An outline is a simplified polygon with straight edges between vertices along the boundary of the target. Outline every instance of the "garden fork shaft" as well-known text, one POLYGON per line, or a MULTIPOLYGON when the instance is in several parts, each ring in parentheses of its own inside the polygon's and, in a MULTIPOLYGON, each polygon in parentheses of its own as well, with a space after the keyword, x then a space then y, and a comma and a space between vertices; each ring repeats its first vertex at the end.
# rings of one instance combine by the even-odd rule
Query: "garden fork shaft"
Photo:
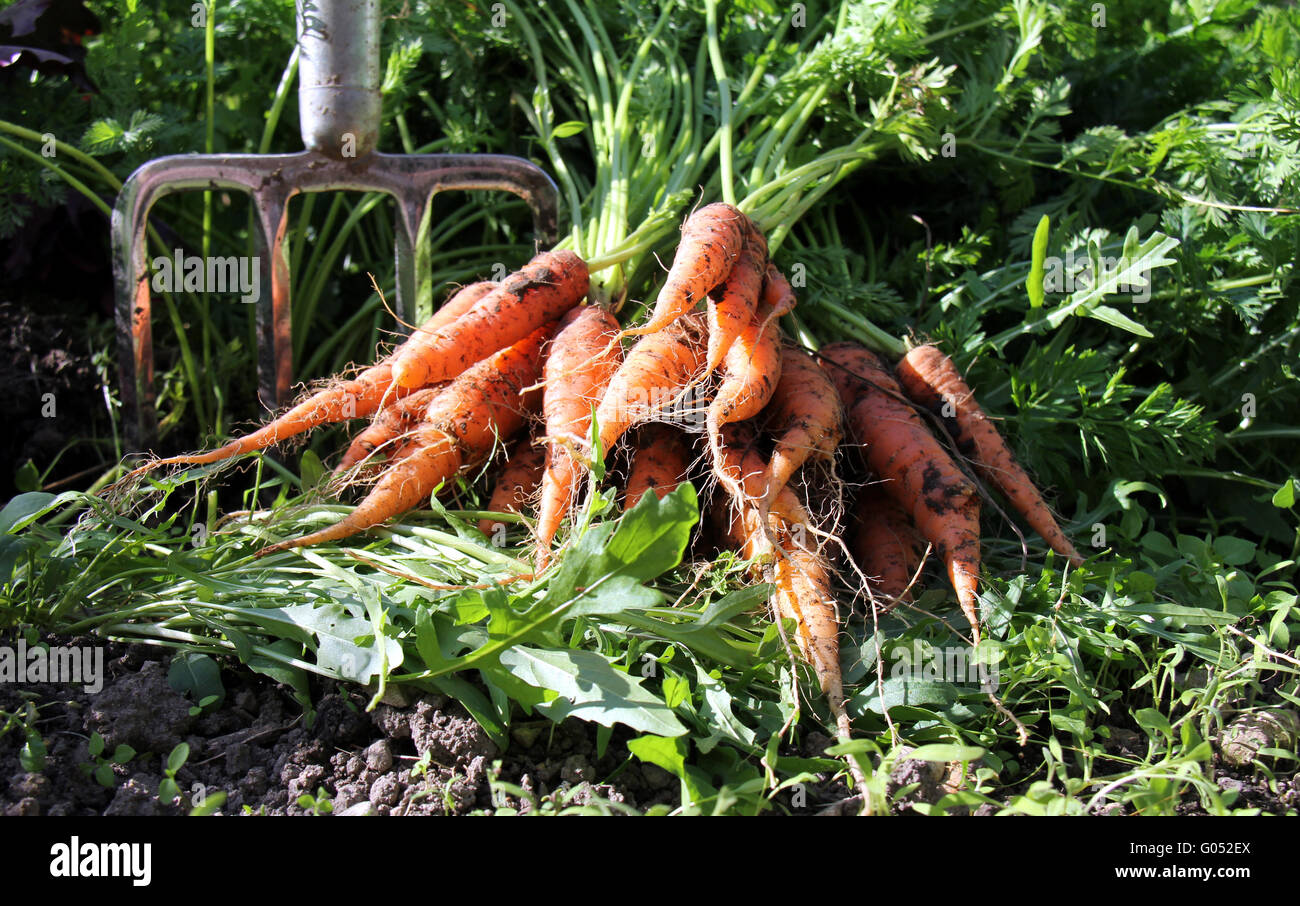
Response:
POLYGON ((394 198, 397 311, 401 322, 414 323, 423 304, 433 298, 425 244, 432 198, 445 190, 503 190, 522 196, 532 208, 537 239, 548 246, 556 239, 558 191, 548 174, 527 160, 504 155, 476 154, 387 155, 375 150, 380 124, 378 0, 297 0, 300 120, 305 151, 292 154, 177 155, 155 159, 138 168, 123 185, 113 210, 111 228, 121 392, 129 450, 142 451, 156 440, 150 281, 147 253, 148 214, 156 201, 167 194, 188 190, 238 189, 251 194, 255 213, 255 251, 261 291, 256 301, 259 394, 262 404, 274 410, 288 402, 292 376, 289 260, 284 246, 290 198, 301 192, 352 191, 382 192, 394 198))

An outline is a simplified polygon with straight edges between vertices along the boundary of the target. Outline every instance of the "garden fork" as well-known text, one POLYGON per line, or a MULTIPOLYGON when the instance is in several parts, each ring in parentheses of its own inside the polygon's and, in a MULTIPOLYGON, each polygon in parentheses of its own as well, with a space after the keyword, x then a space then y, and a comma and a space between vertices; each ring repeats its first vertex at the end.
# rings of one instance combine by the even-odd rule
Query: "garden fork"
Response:
POLYGON ((414 324, 422 302, 432 300, 426 248, 422 249, 433 195, 446 190, 502 190, 518 194, 531 205, 537 239, 549 245, 556 237, 558 190, 546 172, 522 158, 488 154, 387 155, 375 150, 381 122, 379 0, 297 0, 300 125, 306 151, 290 154, 173 155, 148 162, 131 174, 118 195, 111 221, 121 391, 128 449, 139 452, 156 441, 150 284, 146 238, 149 211, 160 197, 182 190, 239 189, 251 194, 256 214, 257 322, 259 393, 262 404, 274 410, 288 402, 292 374, 289 259, 284 244, 290 199, 301 192, 374 191, 390 194, 396 202, 395 242, 397 311, 401 323, 414 324))

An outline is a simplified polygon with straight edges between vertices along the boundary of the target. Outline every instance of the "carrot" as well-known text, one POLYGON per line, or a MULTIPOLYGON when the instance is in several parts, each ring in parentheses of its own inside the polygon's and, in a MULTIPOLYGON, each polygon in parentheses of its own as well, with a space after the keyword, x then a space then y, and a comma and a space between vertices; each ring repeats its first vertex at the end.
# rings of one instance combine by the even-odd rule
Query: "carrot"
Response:
POLYGON ((614 341, 620 329, 617 320, 605 310, 594 306, 585 306, 569 312, 560 323, 560 328, 550 347, 545 364, 543 408, 548 443, 539 499, 535 561, 539 573, 549 562, 551 544, 572 504, 580 469, 573 452, 588 449, 592 409, 617 370, 622 350, 614 341))
POLYGON ((884 491, 880 484, 871 484, 858 496, 850 548, 860 570, 868 577, 873 593, 885 599, 882 609, 886 612, 900 602, 910 601, 909 585, 921 562, 922 551, 916 531, 909 517, 892 497, 884 491))
POLYGON ((801 652, 812 666, 838 726, 842 740, 848 738, 849 723, 845 706, 838 640, 839 628, 829 576, 829 567, 820 554, 796 543, 792 535, 784 531, 780 536, 781 555, 776 558, 772 568, 772 580, 776 590, 772 600, 780 617, 794 620, 796 624, 796 641, 801 652))
POLYGON ((673 491, 684 478, 689 468, 690 460, 689 450, 680 432, 669 426, 657 424, 648 424, 639 429, 631 466, 625 488, 624 511, 633 508, 647 492, 652 491, 661 499, 673 491))
POLYGON ((634 423, 651 416, 671 402, 671 398, 696 376, 705 362, 703 328, 698 314, 683 316, 663 330, 642 338, 627 354, 623 362, 608 384, 596 413, 600 433, 601 453, 605 455, 634 423))
POLYGON ((380 410, 369 425, 354 438, 334 472, 339 475, 368 459, 378 450, 387 445, 393 445, 411 428, 418 422, 433 398, 446 385, 440 385, 415 392, 380 410))
POLYGON ((709 335, 706 371, 711 373, 719 367, 728 351, 750 322, 759 301, 768 264, 766 239, 752 224, 747 224, 741 251, 730 273, 716 291, 707 297, 707 311, 709 335))
MULTIPOLYGON (((393 361, 405 346, 401 346, 375 365, 362 371, 354 378, 338 382, 318 392, 263 427, 214 450, 203 453, 170 457, 152 461, 132 471, 126 478, 163 466, 208 464, 270 447, 284 440, 323 425, 372 415, 390 398, 402 398, 414 389, 393 387, 393 361)), ((421 330, 436 330, 453 322, 467 311, 496 285, 485 281, 462 288, 422 326, 421 330)))
MULTIPOLYGON (((545 452, 542 448, 533 446, 526 440, 521 442, 507 460, 499 475, 487 507, 488 511, 496 513, 520 513, 537 490, 541 479, 545 462, 545 452)), ((489 518, 480 519, 479 527, 483 534, 492 537, 504 529, 505 523, 489 518)))
POLYGON ((786 346, 782 351, 781 375, 769 407, 768 424, 777 438, 770 463, 766 470, 764 501, 767 506, 788 482, 797 469, 810 458, 828 458, 832 456, 842 437, 842 409, 834 385, 823 369, 806 352, 786 346))
POLYGON ((1059 525, 1032 481, 1015 459, 1004 440, 978 404, 972 392, 949 357, 934 345, 921 345, 910 350, 899 363, 896 369, 900 384, 913 400, 937 413, 948 415, 955 420, 954 440, 964 449, 973 450, 973 459, 979 471, 1005 494, 1015 508, 1052 548, 1078 567, 1084 561, 1059 525))
POLYGON ((548 325, 467 370, 431 402, 421 425, 411 433, 410 450, 402 450, 403 457, 388 468, 365 499, 343 520, 318 532, 269 546, 256 554, 260 557, 279 551, 345 538, 382 523, 426 500, 434 490, 464 466, 486 457, 498 440, 516 433, 524 423, 520 390, 536 381, 540 367, 541 348, 553 328, 548 325))
POLYGON ((775 265, 769 262, 766 272, 762 299, 762 303, 769 311, 771 316, 782 316, 793 310, 796 304, 796 297, 789 282, 775 265))
POLYGON ((435 397, 424 414, 423 422, 449 434, 465 449, 473 454, 467 461, 480 459, 490 453, 497 441, 513 435, 525 423, 530 395, 524 391, 540 377, 542 349, 553 333, 556 325, 549 324, 535 330, 522 339, 476 364, 455 380, 447 390, 435 397))
MULTIPOLYGON (((779 341, 779 327, 764 306, 758 310, 740 336, 732 345, 725 359, 723 378, 706 415, 706 427, 716 475, 738 502, 744 502, 742 487, 733 482, 724 468, 721 429, 724 425, 752 418, 767 405, 780 379, 782 362, 779 341)), ((760 491, 759 499, 766 499, 766 494, 760 491)))
POLYGON ((886 491, 911 515, 914 523, 944 561, 962 609, 971 626, 976 644, 979 640, 977 585, 980 561, 979 528, 979 501, 974 486, 968 481, 935 438, 927 430, 912 407, 899 399, 903 394, 892 374, 873 353, 853 343, 836 343, 822 349, 820 355, 831 364, 831 374, 847 410, 850 429, 857 443, 865 447, 869 466, 883 480, 886 491))
POLYGON ((741 250, 744 235, 749 226, 749 219, 735 207, 722 203, 713 203, 697 210, 683 223, 681 240, 664 285, 659 294, 650 320, 643 326, 623 331, 624 336, 653 334, 662 330, 693 308, 712 289, 727 276, 741 250))
MULTIPOLYGON (((718 447, 721 465, 720 471, 715 463, 715 472, 727 487, 740 488, 740 494, 732 494, 736 508, 741 511, 748 531, 754 530, 750 523, 760 524, 757 508, 750 512, 753 502, 762 500, 765 489, 766 465, 758 451, 753 448, 753 430, 748 424, 727 426, 722 431, 722 442, 718 447)), ((768 509, 769 513, 789 524, 812 525, 811 517, 796 495, 788 488, 783 488, 775 497, 768 509)))
MULTIPOLYGON (((794 620, 796 630, 796 643, 801 654, 811 665, 837 725, 837 734, 841 741, 848 741, 852 732, 845 702, 839 654, 839 631, 830 579, 830 568, 820 553, 800 541, 789 522, 774 514, 763 520, 756 506, 744 505, 740 517, 731 519, 729 536, 740 545, 743 556, 753 558, 764 552, 774 535, 777 541, 777 555, 765 573, 775 590, 770 602, 778 619, 794 620)), ((778 498, 791 497, 795 508, 802 511, 804 507, 787 487, 778 498)), ((860 772, 850 761, 850 766, 859 783, 865 782, 860 772)), ((761 459, 756 456, 752 460, 761 468, 753 474, 762 475, 761 459)))
POLYGON ((571 251, 542 252, 522 269, 508 277, 454 322, 432 331, 422 331, 407 341, 393 360, 393 382, 400 388, 411 389, 455 377, 474 363, 522 339, 541 326, 558 318, 580 301, 588 292, 589 276, 585 262, 571 251))

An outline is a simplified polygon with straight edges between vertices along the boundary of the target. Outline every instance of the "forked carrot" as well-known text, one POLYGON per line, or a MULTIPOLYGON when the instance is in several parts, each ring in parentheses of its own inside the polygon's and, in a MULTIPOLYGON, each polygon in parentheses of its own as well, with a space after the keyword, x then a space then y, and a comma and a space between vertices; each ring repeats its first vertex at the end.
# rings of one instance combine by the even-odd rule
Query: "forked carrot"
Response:
POLYGON ((839 397, 830 378, 811 356, 799 349, 785 346, 782 350, 781 376, 766 415, 769 430, 776 438, 771 460, 766 472, 764 502, 767 507, 793 475, 809 458, 831 458, 843 435, 843 416, 839 397))
POLYGON ((727 278, 707 298, 707 314, 709 334, 706 371, 712 373, 721 365, 728 351, 750 322, 761 297, 768 264, 766 239, 752 224, 747 224, 740 254, 727 278))
MULTIPOLYGON (((721 429, 727 424, 743 421, 757 415, 768 403, 781 377, 782 358, 780 348, 778 323, 764 307, 760 307, 742 333, 732 345, 725 359, 723 378, 706 415, 706 429, 715 473, 720 481, 738 502, 748 503, 740 485, 733 483, 724 469, 721 429)), ((766 493, 760 490, 758 501, 766 499, 766 493)))
MULTIPOLYGON (((839 630, 830 578, 830 566, 810 542, 810 535, 795 530, 797 525, 776 514, 785 497, 794 498, 792 508, 804 512, 804 507, 787 487, 777 496, 777 505, 765 521, 754 505, 743 505, 740 514, 732 513, 729 534, 746 558, 761 557, 770 546, 772 537, 776 539, 776 555, 763 570, 764 576, 775 588, 770 602, 778 619, 792 620, 795 625, 795 639, 799 651, 812 667, 834 718, 840 741, 849 741, 851 734, 839 657, 839 630)), ((861 772, 852 761, 850 767, 859 783, 865 782, 861 772)), ((759 467, 755 475, 762 475, 761 458, 756 455, 752 459, 759 467)))
POLYGON ((439 385, 417 391, 381 409, 369 425, 354 438, 335 470, 336 475, 342 474, 373 455, 377 450, 389 447, 389 457, 400 438, 418 422, 433 398, 446 385, 439 385))
POLYGON ((660 331, 691 310, 730 272, 741 250, 744 233, 749 223, 748 218, 736 208, 719 201, 701 208, 688 217, 682 228, 682 236, 664 285, 659 294, 650 319, 645 325, 623 331, 624 336, 648 335, 660 331))
POLYGON ((896 370, 901 386, 914 401, 930 410, 954 419, 956 427, 954 438, 963 448, 973 448, 973 459, 979 471, 1005 494, 1013 506, 1053 549, 1078 567, 1084 561, 1059 525, 1033 482, 1016 460, 1002 437, 976 401, 972 392, 949 357, 934 345, 921 345, 910 350, 899 363, 896 370))
POLYGON ((980 636, 977 589, 980 560, 979 527, 979 500, 976 491, 936 439, 927 430, 912 407, 898 398, 903 394, 893 376, 875 354, 853 343, 837 343, 823 348, 819 355, 831 364, 828 369, 846 407, 850 429, 856 442, 865 447, 868 465, 882 480, 886 491, 910 513, 914 523, 944 561, 963 612, 970 623, 976 644, 980 636))
POLYGON ((522 269, 508 277, 453 323, 413 336, 394 358, 392 374, 395 385, 408 390, 455 377, 473 364, 525 337, 533 331, 563 315, 588 293, 589 277, 585 262, 570 250, 542 252, 522 269))

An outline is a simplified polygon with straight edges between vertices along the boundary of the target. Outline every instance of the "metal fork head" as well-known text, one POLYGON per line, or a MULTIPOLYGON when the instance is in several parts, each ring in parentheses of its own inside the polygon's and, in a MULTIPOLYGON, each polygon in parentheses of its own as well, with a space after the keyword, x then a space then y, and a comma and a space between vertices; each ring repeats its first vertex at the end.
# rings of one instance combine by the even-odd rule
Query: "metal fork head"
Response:
POLYGON ((389 194, 396 202, 395 249, 398 316, 407 325, 432 298, 427 244, 422 242, 434 195, 447 190, 501 190, 518 194, 531 205, 538 242, 550 246, 557 234, 558 188, 542 169, 519 157, 482 154, 385 155, 374 150, 380 123, 378 0, 298 0, 300 121, 306 151, 293 154, 178 155, 151 160, 133 173, 120 190, 111 219, 121 391, 127 444, 132 451, 144 449, 156 439, 150 282, 146 237, 150 210, 160 197, 184 190, 238 189, 251 194, 256 215, 257 318, 259 397, 271 410, 287 403, 292 376, 289 260, 284 246, 290 198, 301 192, 368 191, 389 194))
POLYGON ((397 310, 402 323, 415 323, 419 309, 433 298, 426 249, 420 241, 434 194, 450 189, 504 190, 522 196, 533 208, 535 232, 544 245, 555 242, 558 192, 549 175, 524 159, 502 155, 388 155, 376 152, 354 160, 334 160, 316 151, 282 155, 180 155, 160 158, 143 165, 124 184, 112 214, 111 233, 117 307, 116 318, 127 441, 132 450, 143 450, 156 439, 156 427, 151 320, 151 284, 147 258, 147 217, 154 203, 165 195, 184 190, 239 189, 251 194, 256 215, 255 259, 261 292, 255 301, 258 343, 259 396, 263 405, 274 410, 288 401, 292 377, 289 261, 285 244, 289 200, 299 192, 376 191, 391 195, 396 202, 395 247, 397 310))

